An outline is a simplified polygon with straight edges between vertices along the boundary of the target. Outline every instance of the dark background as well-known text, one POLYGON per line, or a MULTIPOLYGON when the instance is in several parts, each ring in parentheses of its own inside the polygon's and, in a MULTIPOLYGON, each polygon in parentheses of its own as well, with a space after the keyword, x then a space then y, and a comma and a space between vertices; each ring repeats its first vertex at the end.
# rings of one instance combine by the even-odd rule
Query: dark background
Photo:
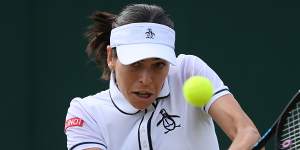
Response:
MULTIPOLYGON (((84 51, 87 42, 82 35, 90 21, 86 18, 94 11, 99 10, 110 11, 117 14, 124 5, 132 3, 142 3, 146 1, 110 0, 77 0, 11 0, 1 2, 0 7, 1 26, 0 30, 1 72, 1 107, 0 111, 1 149, 46 150, 61 150, 66 149, 66 138, 63 131, 65 115, 71 99, 77 96, 82 97, 92 94, 107 88, 107 83, 98 79, 100 74, 92 63, 89 63, 84 51)), ((218 73, 234 94, 246 112, 253 120, 261 132, 265 131, 277 117, 283 107, 300 87, 299 55, 300 25, 299 17, 300 13, 299 1, 261 0, 252 1, 224 0, 195 1, 189 0, 179 1, 153 0, 146 3, 157 4, 165 8, 175 22, 177 38, 176 45, 177 53, 195 54, 203 59, 218 73)), ((217 128, 221 149, 226 149, 230 145, 228 138, 217 128)))

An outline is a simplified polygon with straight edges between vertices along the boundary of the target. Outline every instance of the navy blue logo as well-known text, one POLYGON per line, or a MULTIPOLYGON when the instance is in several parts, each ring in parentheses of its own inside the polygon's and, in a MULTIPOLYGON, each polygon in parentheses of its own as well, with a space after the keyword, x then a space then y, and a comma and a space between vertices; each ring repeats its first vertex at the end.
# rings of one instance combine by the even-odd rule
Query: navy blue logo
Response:
POLYGON ((147 32, 145 32, 146 36, 146 38, 150 39, 154 39, 155 35, 155 34, 150 27, 149 29, 148 27, 147 32))
POLYGON ((180 123, 178 126, 176 123, 174 119, 172 118, 180 118, 180 116, 176 115, 169 115, 166 111, 165 109, 161 109, 160 112, 160 113, 162 116, 161 120, 157 123, 157 127, 158 126, 162 123, 163 123, 163 127, 167 130, 163 133, 167 134, 170 131, 174 130, 177 127, 181 127, 180 123))

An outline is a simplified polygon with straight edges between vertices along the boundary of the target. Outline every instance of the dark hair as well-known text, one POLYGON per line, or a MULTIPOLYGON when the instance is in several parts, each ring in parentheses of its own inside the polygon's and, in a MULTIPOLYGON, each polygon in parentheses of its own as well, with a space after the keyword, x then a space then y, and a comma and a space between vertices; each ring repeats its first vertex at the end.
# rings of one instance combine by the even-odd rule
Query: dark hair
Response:
MULTIPOLYGON (((161 7, 155 5, 141 4, 132 4, 134 5, 129 5, 124 8, 122 12, 118 15, 116 15, 106 12, 97 11, 93 13, 90 17, 93 22, 93 24, 89 26, 87 31, 85 34, 88 40, 88 46, 87 44, 86 52, 89 58, 96 63, 97 67, 103 70, 101 78, 105 80, 109 80, 111 72, 107 64, 107 47, 110 43, 110 33, 113 28, 124 25, 132 23, 143 22, 148 22, 162 24, 174 29, 174 24, 169 17, 161 7)), ((114 48, 113 53, 114 57, 117 57, 117 55, 114 48)))

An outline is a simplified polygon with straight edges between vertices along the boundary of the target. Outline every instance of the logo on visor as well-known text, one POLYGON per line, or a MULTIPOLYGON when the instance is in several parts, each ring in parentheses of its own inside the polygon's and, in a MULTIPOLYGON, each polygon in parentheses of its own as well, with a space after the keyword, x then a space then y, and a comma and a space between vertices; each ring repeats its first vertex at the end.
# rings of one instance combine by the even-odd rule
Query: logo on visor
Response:
POLYGON ((145 31, 146 37, 146 38, 150 39, 154 39, 155 35, 154 31, 153 33, 152 30, 153 29, 149 28, 148 28, 146 33, 145 31))

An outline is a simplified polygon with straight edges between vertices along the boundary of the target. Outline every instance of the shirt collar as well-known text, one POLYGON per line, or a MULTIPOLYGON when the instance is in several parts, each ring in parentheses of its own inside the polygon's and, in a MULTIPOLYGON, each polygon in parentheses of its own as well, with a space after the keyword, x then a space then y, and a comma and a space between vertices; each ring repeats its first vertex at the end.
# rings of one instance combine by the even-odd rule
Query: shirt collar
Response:
MULTIPOLYGON (((137 113, 141 110, 139 110, 135 108, 128 102, 124 96, 119 90, 115 82, 115 79, 113 73, 111 73, 110 84, 110 88, 109 93, 110 91, 110 97, 112 102, 117 109, 123 113, 130 115, 132 115, 137 113)), ((161 91, 157 99, 164 98, 162 97, 166 97, 169 95, 170 91, 168 80, 168 78, 166 78, 166 79, 163 86, 161 91)))

